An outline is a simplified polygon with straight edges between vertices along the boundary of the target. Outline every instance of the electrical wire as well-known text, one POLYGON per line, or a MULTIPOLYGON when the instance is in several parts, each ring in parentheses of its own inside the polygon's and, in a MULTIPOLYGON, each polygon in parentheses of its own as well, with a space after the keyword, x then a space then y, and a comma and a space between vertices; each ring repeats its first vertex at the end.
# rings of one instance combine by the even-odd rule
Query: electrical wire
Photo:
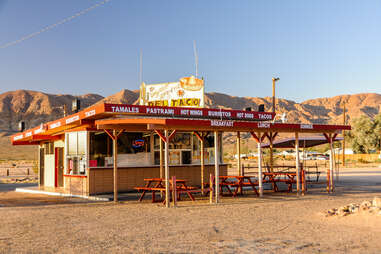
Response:
POLYGON ((51 25, 47 26, 36 32, 27 35, 17 40, 9 42, 0 46, 0 49, 2 49, 15 45, 24 41, 32 38, 45 32, 53 29, 72 20, 89 12, 96 8, 105 4, 111 1, 112 0, 104 0, 100 2, 96 4, 95 4, 88 8, 80 11, 69 17, 65 18, 58 22, 51 25))

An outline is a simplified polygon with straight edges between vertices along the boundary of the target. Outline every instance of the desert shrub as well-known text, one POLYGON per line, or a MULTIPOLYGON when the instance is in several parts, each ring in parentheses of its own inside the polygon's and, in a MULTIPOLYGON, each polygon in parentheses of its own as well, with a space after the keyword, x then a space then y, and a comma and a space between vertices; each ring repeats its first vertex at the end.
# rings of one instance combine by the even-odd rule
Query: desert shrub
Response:
POLYGON ((360 163, 366 164, 370 163, 370 162, 362 158, 360 158, 356 161, 360 163))

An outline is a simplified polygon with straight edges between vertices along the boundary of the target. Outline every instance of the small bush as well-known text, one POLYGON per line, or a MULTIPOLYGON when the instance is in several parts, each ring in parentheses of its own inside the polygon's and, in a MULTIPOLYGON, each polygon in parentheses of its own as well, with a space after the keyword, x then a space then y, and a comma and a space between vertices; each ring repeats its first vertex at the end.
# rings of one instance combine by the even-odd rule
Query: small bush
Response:
POLYGON ((361 158, 360 158, 356 161, 360 163, 367 164, 371 162, 365 160, 361 158))

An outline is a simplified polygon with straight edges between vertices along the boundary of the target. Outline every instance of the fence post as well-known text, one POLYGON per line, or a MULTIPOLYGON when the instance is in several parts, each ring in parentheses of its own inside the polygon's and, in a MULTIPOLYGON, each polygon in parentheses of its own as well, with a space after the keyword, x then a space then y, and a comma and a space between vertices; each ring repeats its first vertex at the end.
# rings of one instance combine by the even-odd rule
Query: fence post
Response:
POLYGON ((211 173, 210 176, 209 187, 210 201, 211 205, 213 202, 213 193, 214 195, 213 191, 214 193, 213 188, 214 184, 213 183, 213 176, 211 173))
POLYGON ((246 176, 245 175, 244 167, 245 169, 244 164, 242 164, 241 168, 242 166, 242 176, 246 176))
POLYGON ((7 169, 7 176, 9 176, 9 169, 7 169))
POLYGON ((331 170, 327 169, 327 178, 326 176, 327 180, 327 193, 330 193, 330 171, 331 170))
POLYGON ((306 190, 306 183, 305 176, 305 172, 304 168, 302 168, 301 173, 302 189, 302 195, 304 195, 306 190))
POLYGON ((173 206, 176 207, 177 195, 177 189, 176 176, 172 176, 172 190, 173 198, 172 196, 173 202, 173 206))

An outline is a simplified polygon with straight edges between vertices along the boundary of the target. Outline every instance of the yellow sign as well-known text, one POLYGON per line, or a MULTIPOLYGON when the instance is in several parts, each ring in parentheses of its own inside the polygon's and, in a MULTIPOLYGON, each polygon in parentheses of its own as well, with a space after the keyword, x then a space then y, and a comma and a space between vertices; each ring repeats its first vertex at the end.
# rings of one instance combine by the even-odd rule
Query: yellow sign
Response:
POLYGON ((156 84, 151 84, 147 85, 143 82, 140 87, 140 105, 159 106, 184 107, 204 107, 204 81, 193 76, 181 78, 179 82, 166 83, 156 84))

